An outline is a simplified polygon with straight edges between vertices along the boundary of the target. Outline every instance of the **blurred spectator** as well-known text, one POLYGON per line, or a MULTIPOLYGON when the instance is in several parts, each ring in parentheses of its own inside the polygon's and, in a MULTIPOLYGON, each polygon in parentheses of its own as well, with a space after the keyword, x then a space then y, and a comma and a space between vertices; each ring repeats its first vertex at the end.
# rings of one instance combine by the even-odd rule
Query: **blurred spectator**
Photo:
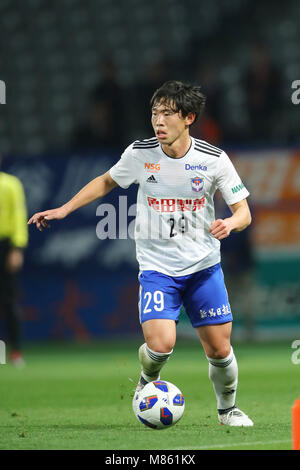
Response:
POLYGON ((103 101, 99 101, 96 103, 89 103, 88 118, 86 122, 75 128, 71 137, 71 144, 72 150, 99 150, 111 148, 116 148, 120 146, 119 136, 115 131, 111 105, 104 98, 103 101))
POLYGON ((222 135, 221 130, 216 120, 211 117, 211 116, 204 112, 203 116, 196 122, 191 129, 191 135, 196 138, 206 141, 214 145, 219 145, 222 139, 222 135))
POLYGON ((205 109, 203 115, 193 126, 191 130, 193 137, 205 140, 214 145, 219 145, 222 141, 221 118, 221 112, 222 96, 220 84, 218 78, 218 73, 212 65, 207 63, 199 68, 199 69, 195 76, 195 81, 201 85, 203 92, 206 97, 205 109))
POLYGON ((124 134, 125 108, 124 93, 123 89, 119 86, 117 78, 117 70, 115 65, 111 58, 106 58, 100 68, 100 78, 90 93, 90 100, 94 103, 100 103, 104 100, 110 105, 110 109, 115 129, 116 145, 123 145, 124 134))
POLYGON ((101 77, 89 94, 88 101, 88 116, 86 122, 82 123, 75 129, 71 138, 71 143, 72 149, 85 149, 89 150, 94 149, 119 149, 123 146, 124 140, 124 124, 125 120, 123 91, 117 82, 116 75, 116 69, 112 60, 108 58, 103 63, 100 68, 100 73, 101 77))
POLYGON ((282 105, 281 98, 281 85, 282 79, 279 70, 273 62, 268 48, 266 44, 259 42, 253 46, 251 62, 243 80, 243 84, 249 121, 249 128, 247 137, 253 142, 262 143, 266 143, 277 140, 278 130, 282 105))
POLYGON ((158 88, 166 81, 175 78, 170 76, 168 71, 169 69, 166 59, 162 58, 161 59, 149 65, 146 71, 145 77, 140 82, 137 86, 134 87, 134 91, 132 92, 135 112, 134 115, 134 121, 132 125, 135 130, 135 134, 141 133, 141 138, 150 138, 153 134, 153 129, 151 123, 151 118, 150 101, 152 96, 156 90, 158 88))
POLYGON ((23 187, 20 181, 16 177, 0 171, 0 214, 1 218, 0 231, 0 311, 4 314, 4 318, 6 326, 6 340, 10 349, 10 359, 17 366, 25 364, 21 348, 21 313, 17 298, 17 276, 23 265, 23 250, 26 246, 28 241, 28 234, 26 205, 23 187))

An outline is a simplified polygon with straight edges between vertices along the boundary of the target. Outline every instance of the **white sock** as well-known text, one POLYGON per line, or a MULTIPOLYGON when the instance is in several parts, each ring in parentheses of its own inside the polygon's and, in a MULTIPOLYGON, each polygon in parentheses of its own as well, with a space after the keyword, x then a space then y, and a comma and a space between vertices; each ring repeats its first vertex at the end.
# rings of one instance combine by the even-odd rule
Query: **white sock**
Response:
POLYGON ((159 373, 163 366, 168 360, 173 351, 172 349, 169 353, 164 353, 156 352, 152 350, 148 347, 145 342, 139 349, 139 360, 141 364, 142 368, 141 376, 148 382, 155 380, 159 377, 159 373))
POLYGON ((207 357, 209 364, 209 377, 212 382, 216 396, 218 410, 226 410, 232 408, 235 404, 236 395, 238 380, 238 368, 236 359, 232 347, 230 353, 227 357, 220 359, 215 359, 207 357))

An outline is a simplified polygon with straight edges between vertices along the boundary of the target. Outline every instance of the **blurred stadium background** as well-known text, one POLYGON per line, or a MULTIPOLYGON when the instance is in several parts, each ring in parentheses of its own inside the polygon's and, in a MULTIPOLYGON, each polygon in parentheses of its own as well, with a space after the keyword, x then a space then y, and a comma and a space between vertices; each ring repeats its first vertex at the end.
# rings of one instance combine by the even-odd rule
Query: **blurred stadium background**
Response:
MULTIPOLYGON (((293 340, 300 336, 300 166, 299 107, 291 103, 292 82, 300 78, 300 3, 295 0, 280 1, 224 0, 199 1, 187 0, 120 0, 113 2, 104 0, 0 0, 0 79, 6 83, 6 105, 0 105, 0 153, 4 156, 2 169, 19 177, 25 187, 28 214, 60 205, 70 198, 88 181, 109 169, 119 158, 121 151, 134 140, 152 136, 148 103, 153 91, 166 79, 179 79, 201 84, 207 97, 207 108, 204 118, 190 133, 224 149, 232 158, 251 193, 249 200, 253 213, 252 228, 222 243, 224 269, 235 318, 234 336, 236 340, 293 340)), ((95 234, 100 217, 96 215, 97 202, 71 215, 65 222, 53 224, 51 230, 40 233, 31 226, 24 268, 20 277, 20 301, 23 312, 23 337, 25 342, 73 340, 84 342, 114 338, 141 338, 137 307, 138 285, 134 243, 131 239, 99 240, 95 234)), ((128 207, 135 202, 136 187, 126 191, 116 190, 100 202, 114 203, 118 219, 119 196, 128 195, 128 207)), ((183 315, 177 334, 195 337, 183 315)), ((226 209, 217 196, 217 212, 221 215, 226 209)), ((1 322, 0 337, 6 337, 1 322)))

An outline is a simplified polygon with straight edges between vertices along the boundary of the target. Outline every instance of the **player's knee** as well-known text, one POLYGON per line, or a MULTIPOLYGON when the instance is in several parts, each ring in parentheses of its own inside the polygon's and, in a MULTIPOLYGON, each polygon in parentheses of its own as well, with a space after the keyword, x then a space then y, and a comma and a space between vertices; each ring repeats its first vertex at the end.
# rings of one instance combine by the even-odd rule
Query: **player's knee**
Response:
POLYGON ((170 353, 173 349, 175 345, 175 342, 171 339, 149 339, 147 340, 146 341, 147 345, 151 350, 156 352, 159 353, 170 353))
POLYGON ((211 347, 209 353, 207 356, 212 359, 223 359, 229 356, 229 355, 231 351, 231 345, 229 344, 222 344, 220 345, 216 345, 215 347, 211 347))
POLYGON ((176 330, 174 327, 173 322, 161 321, 157 321, 153 320, 145 323, 143 329, 145 341, 148 347, 153 351, 160 353, 170 353, 175 346, 176 338, 176 330))

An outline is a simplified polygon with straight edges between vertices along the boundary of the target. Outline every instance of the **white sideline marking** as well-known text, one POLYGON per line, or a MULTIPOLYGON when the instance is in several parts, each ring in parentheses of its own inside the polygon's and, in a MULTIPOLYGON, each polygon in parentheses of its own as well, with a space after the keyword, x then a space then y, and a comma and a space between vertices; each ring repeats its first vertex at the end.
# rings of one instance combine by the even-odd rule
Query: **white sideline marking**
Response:
MULTIPOLYGON (((219 444, 211 445, 196 447, 181 447, 177 450, 202 450, 209 449, 221 448, 237 446, 245 445, 243 446, 258 445, 264 445, 282 443, 291 443, 291 442, 290 438, 289 440, 281 440, 265 441, 241 442, 237 443, 219 444)), ((174 450, 172 449, 165 449, 168 450, 174 450)))

